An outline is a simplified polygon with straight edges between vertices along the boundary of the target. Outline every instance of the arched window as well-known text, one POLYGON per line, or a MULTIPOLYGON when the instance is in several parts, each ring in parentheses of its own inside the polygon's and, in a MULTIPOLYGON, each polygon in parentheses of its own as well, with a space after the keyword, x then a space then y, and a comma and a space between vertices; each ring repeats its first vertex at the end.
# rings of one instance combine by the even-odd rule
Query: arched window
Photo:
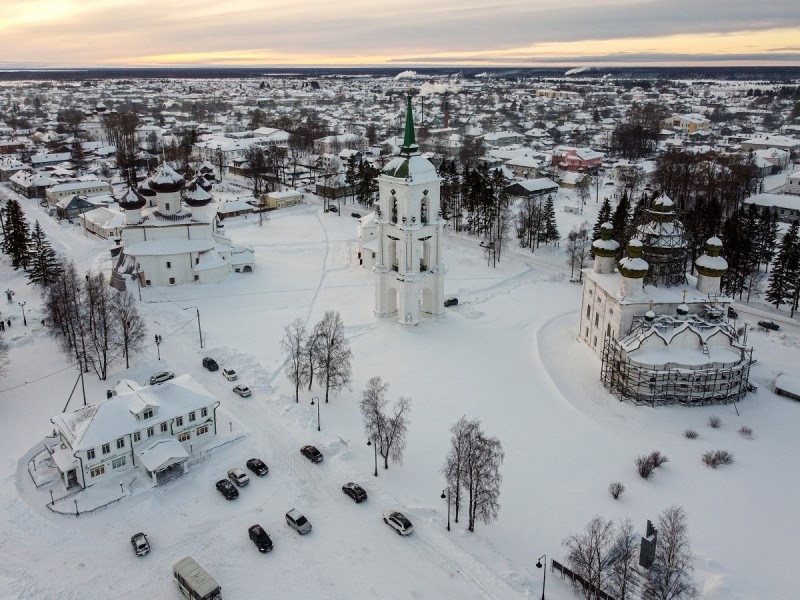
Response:
POLYGON ((428 219, 427 212, 428 214, 427 201, 427 197, 424 196, 421 202, 421 223, 425 225, 428 221, 428 219))
POLYGON ((393 197, 392 216, 392 222, 397 224, 398 220, 398 210, 397 201, 396 197, 393 197))

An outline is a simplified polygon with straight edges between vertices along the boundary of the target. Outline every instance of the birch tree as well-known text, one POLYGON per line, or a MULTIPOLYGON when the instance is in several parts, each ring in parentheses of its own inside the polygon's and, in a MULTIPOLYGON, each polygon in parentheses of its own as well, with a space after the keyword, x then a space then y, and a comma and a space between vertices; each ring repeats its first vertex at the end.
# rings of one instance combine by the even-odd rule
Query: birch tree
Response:
POLYGON ((686 514, 682 507, 673 506, 668 508, 659 516, 657 524, 658 535, 654 562, 649 571, 644 597, 648 600, 678 600, 698 597, 698 592, 693 582, 692 575, 694 568, 692 562, 692 555, 689 544, 687 530, 686 514))
POLYGON ((387 396, 389 384, 384 382, 381 377, 377 376, 369 380, 365 389, 362 393, 362 399, 360 405, 366 435, 377 446, 378 452, 384 459, 384 469, 388 469, 390 459, 394 462, 401 463, 406 448, 408 427, 409 423, 408 416, 410 409, 410 399, 402 396, 389 412, 387 396))
POLYGON ((325 402, 329 402, 329 395, 331 391, 337 392, 350 385, 352 369, 351 363, 352 355, 349 345, 344 335, 344 327, 339 313, 335 311, 327 311, 322 320, 314 327, 316 342, 314 346, 315 357, 319 375, 325 388, 325 402))
POLYGON ((302 319, 297 318, 284 328, 284 336, 280 342, 281 348, 286 355, 286 360, 285 371, 290 380, 294 384, 296 401, 299 403, 299 389, 305 382, 310 373, 305 367, 305 359, 304 352, 307 336, 305 325, 302 319))
POLYGON ((112 310, 114 319, 116 323, 116 335, 115 342, 120 348, 126 363, 126 369, 130 367, 130 354, 140 351, 146 335, 146 328, 144 320, 136 307, 135 300, 130 290, 122 292, 112 293, 112 310))
POLYGON ((589 588, 584 590, 586 599, 590 600, 594 595, 595 590, 600 590, 610 575, 608 566, 614 540, 614 528, 613 523, 598 516, 594 518, 587 524, 582 532, 570 535, 561 542, 567 549, 566 560, 572 570, 590 584, 589 588))

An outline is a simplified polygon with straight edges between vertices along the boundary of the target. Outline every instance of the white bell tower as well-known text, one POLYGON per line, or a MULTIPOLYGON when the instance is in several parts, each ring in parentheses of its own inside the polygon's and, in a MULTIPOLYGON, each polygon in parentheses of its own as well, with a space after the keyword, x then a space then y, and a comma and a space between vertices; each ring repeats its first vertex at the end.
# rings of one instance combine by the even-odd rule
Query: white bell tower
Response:
POLYGON ((380 317, 395 317, 398 323, 409 326, 418 325, 422 314, 435 319, 444 316, 443 291, 445 270, 441 253, 441 239, 444 222, 440 209, 440 180, 434 166, 419 153, 415 138, 411 100, 408 96, 404 141, 400 155, 387 164, 378 178, 379 198, 375 213, 379 245, 374 268, 376 279, 375 314, 380 317))

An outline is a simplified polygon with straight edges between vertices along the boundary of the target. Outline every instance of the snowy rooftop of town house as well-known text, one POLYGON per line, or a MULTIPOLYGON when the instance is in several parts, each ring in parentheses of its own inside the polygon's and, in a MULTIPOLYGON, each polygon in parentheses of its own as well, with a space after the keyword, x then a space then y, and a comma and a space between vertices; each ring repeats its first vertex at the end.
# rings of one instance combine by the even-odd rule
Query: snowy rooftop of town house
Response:
POLYGON ((753 204, 759 206, 765 206, 800 210, 800 196, 786 194, 760 193, 747 198, 743 202, 746 204, 753 204))
POLYGON ((68 413, 61 414, 51 419, 54 424, 70 443, 74 451, 93 448, 138 430, 145 426, 146 422, 136 418, 136 414, 145 406, 159 406, 152 422, 157 423, 186 414, 196 409, 207 407, 216 402, 216 398, 189 375, 185 374, 163 383, 152 386, 140 386, 134 382, 127 380, 120 381, 114 388, 118 395, 112 397, 68 413))
POLYGON ((188 459, 188 454, 182 444, 174 438, 163 438, 154 440, 152 443, 140 446, 136 450, 136 454, 147 470, 151 472, 159 470, 177 461, 183 461, 188 459))

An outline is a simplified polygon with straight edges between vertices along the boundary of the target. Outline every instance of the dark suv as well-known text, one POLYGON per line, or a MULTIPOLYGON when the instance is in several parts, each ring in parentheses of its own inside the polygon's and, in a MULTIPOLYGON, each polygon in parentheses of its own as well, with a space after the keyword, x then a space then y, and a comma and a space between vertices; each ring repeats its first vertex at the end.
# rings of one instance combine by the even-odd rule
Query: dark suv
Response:
POLYGON ((224 496, 226 500, 231 500, 239 497, 239 492, 231 481, 227 479, 223 479, 216 482, 216 489, 224 496))
POLYGON ((357 503, 361 503, 367 499, 367 494, 365 490, 360 486, 352 482, 349 482, 342 486, 342 492, 349 496, 357 503))
POLYGON ((248 530, 249 536, 260 552, 265 553, 271 551, 273 548, 273 544, 269 536, 263 528, 258 524, 251 526, 248 530))
POLYGON ((323 455, 315 446, 307 445, 301 448, 300 452, 313 463, 323 462, 323 455))
POLYGON ((209 357, 202 358, 202 365, 208 370, 212 372, 218 370, 219 367, 217 363, 213 358, 209 357))

